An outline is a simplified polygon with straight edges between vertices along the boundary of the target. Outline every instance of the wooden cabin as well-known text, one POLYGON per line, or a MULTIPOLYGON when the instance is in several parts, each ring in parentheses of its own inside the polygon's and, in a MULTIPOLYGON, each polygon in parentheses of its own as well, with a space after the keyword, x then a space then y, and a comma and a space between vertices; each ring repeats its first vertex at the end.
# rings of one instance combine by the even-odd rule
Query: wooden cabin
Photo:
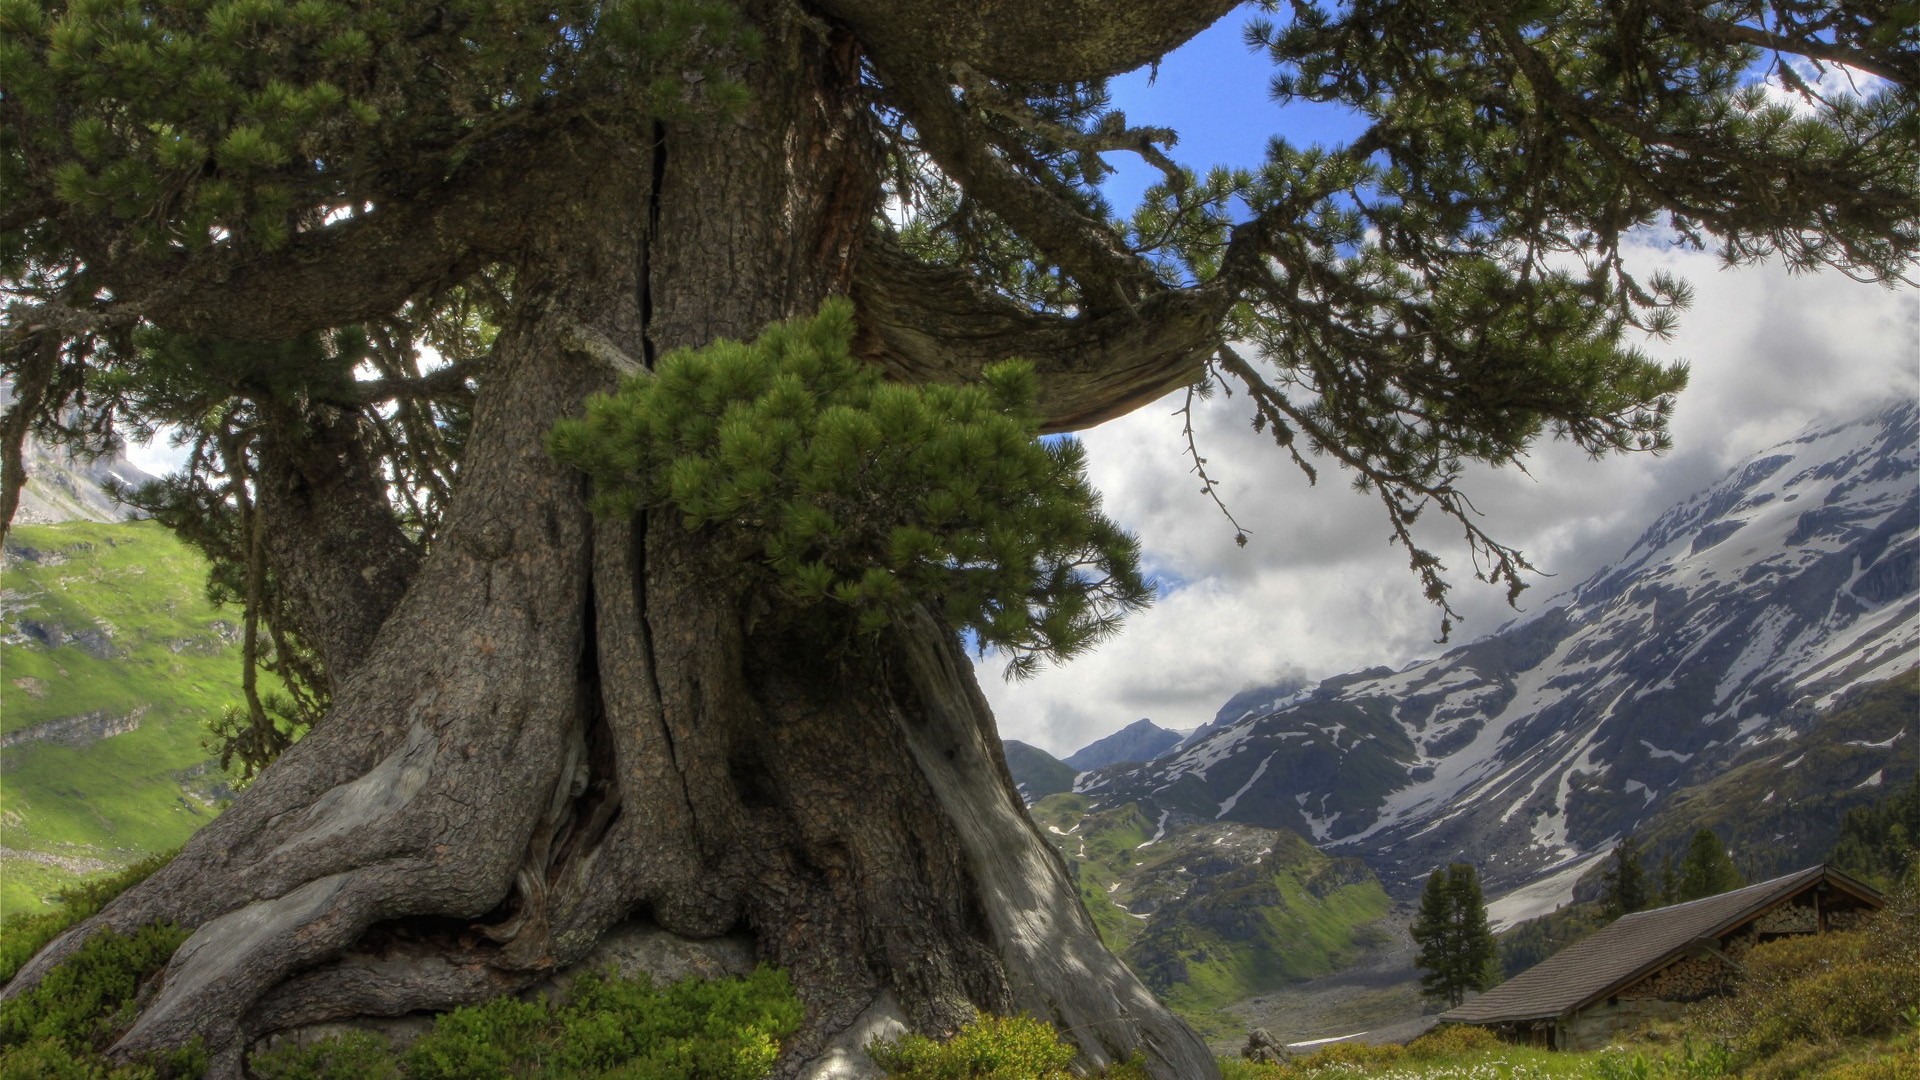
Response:
POLYGON ((1510 1041, 1558 1049, 1587 1050, 1606 1045, 1618 1033, 1652 1020, 1676 1015, 1688 1003, 1729 991, 1739 976, 1741 957, 1757 943, 1779 937, 1850 928, 1884 903, 1877 890, 1824 864, 1713 897, 1626 915, 1491 990, 1441 1015, 1441 1022, 1485 1026, 1510 1041))

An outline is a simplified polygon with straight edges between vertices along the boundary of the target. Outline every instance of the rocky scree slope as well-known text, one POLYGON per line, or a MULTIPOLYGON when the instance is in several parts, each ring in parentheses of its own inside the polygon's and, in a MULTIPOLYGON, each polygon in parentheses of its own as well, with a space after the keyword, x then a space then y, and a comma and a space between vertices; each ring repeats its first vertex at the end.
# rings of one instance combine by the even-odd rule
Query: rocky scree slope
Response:
POLYGON ((1460 858, 1479 865, 1493 895, 1557 872, 1575 874, 1603 856, 1616 839, 1653 820, 1675 795, 1806 734, 1819 715, 1855 688, 1900 675, 1915 666, 1920 626, 1920 407, 1910 401, 1858 420, 1816 427, 1750 458, 1714 485, 1663 514, 1618 562, 1489 636, 1397 672, 1381 668, 1331 679, 1273 707, 1204 727, 1173 753, 1145 766, 1084 775, 1077 785, 1092 809, 1134 804, 1144 816, 1179 822, 1230 821, 1296 831, 1332 852, 1364 857, 1396 893, 1410 896, 1431 867, 1460 858))

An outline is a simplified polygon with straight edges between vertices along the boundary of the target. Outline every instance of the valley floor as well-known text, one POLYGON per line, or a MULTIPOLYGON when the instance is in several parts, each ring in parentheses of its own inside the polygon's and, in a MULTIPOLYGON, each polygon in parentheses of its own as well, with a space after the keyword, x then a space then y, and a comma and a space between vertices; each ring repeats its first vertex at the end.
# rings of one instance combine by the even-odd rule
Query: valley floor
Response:
MULTIPOLYGON (((1264 1029, 1280 1044, 1288 1045, 1355 1036, 1354 1042, 1406 1042, 1425 1031, 1435 1022, 1421 996, 1414 964, 1415 945, 1406 929, 1412 914, 1399 911, 1375 925, 1392 935, 1337 972, 1250 997, 1219 1010, 1245 1030, 1264 1029)), ((1223 1035, 1210 1041, 1216 1054, 1237 1054, 1245 1040, 1223 1035)))

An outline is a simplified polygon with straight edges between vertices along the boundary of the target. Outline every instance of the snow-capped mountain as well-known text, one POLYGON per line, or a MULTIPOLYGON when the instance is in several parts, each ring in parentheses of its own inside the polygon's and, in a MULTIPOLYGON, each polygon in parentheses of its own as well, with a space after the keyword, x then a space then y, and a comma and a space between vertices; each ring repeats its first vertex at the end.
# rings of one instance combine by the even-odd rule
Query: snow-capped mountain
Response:
POLYGON ((1755 455, 1708 489, 1663 514, 1620 561, 1484 639, 1396 671, 1377 669, 1332 679, 1273 706, 1208 725, 1174 752, 1144 767, 1081 776, 1077 789, 1101 803, 1139 802, 1145 812, 1293 828, 1336 854, 1364 856, 1390 885, 1405 889, 1434 866, 1454 858, 1474 861, 1495 888, 1519 886, 1557 868, 1576 868, 1657 812, 1671 794, 1713 776, 1745 750, 1800 735, 1815 714, 1850 688, 1908 671, 1920 658, 1920 406, 1904 402, 1865 419, 1819 427, 1755 455))

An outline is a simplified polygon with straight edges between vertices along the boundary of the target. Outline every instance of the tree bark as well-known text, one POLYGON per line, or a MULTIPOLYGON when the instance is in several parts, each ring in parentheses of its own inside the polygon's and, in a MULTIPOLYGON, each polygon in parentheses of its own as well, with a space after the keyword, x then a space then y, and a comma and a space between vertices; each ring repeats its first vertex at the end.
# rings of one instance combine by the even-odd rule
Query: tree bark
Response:
POLYGON ((1214 1076, 1206 1047, 1103 948, 1057 856, 1025 814, 1006 771, 990 714, 952 630, 919 612, 865 652, 831 655, 741 590, 709 539, 668 513, 610 522, 588 517, 583 480, 545 456, 545 431, 612 380, 607 353, 646 360, 665 350, 751 335, 845 290, 877 197, 852 42, 817 27, 770 20, 760 57, 738 68, 755 97, 749 116, 660 124, 629 156, 580 162, 581 189, 552 207, 516 271, 516 309, 481 380, 473 433, 442 538, 334 696, 332 713, 162 870, 37 956, 4 991, 16 995, 98 929, 172 920, 195 931, 114 1051, 123 1057, 201 1037, 214 1050, 217 1077, 239 1076, 251 1041, 303 1023, 447 1008, 528 986, 583 956, 612 924, 639 917, 688 938, 748 931, 763 959, 788 969, 808 1011, 782 1059, 782 1076, 825 1075, 837 1037, 862 1018, 892 1015, 920 1032, 948 1034, 980 1011, 1027 1011, 1061 1026, 1093 1067, 1141 1053, 1160 1077, 1214 1076))
POLYGON ((303 641, 319 653, 331 683, 343 679, 368 656, 378 631, 418 571, 420 552, 402 531, 390 508, 377 458, 370 452, 357 415, 315 403, 262 432, 255 500, 267 527, 264 536, 267 560, 293 605, 303 641))

